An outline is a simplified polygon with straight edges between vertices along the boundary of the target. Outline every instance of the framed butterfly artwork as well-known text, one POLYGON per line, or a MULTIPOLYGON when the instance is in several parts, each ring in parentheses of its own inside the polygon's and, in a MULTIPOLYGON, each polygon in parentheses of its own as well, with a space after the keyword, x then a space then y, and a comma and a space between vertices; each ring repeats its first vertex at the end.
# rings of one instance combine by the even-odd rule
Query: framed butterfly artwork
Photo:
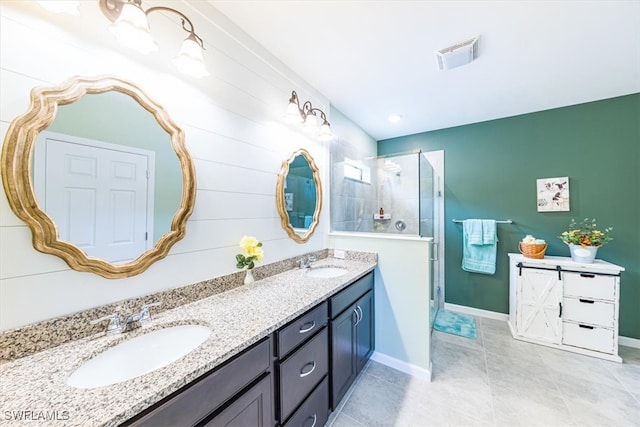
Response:
POLYGON ((569 182, 569 177, 558 177, 556 178, 547 178, 537 179, 537 183, 536 187, 537 191, 537 212, 544 212, 570 211, 569 182))

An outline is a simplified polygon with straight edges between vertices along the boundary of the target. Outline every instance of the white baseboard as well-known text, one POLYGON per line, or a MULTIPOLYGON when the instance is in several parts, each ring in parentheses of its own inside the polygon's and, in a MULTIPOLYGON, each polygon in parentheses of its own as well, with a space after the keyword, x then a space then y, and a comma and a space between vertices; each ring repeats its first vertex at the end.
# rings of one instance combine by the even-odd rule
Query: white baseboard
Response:
POLYGON ((429 361, 429 370, 423 368, 378 352, 375 350, 371 357, 372 360, 395 369, 415 377, 431 382, 432 376, 432 365, 429 361))
POLYGON ((619 336, 618 340, 618 344, 621 345, 634 348, 640 349, 640 339, 638 339, 627 337, 619 336))
MULTIPOLYGON (((444 303, 445 309, 471 315, 504 321, 508 321, 509 315, 466 306, 465 306, 448 303, 444 303)), ((640 349, 640 339, 638 339, 627 337, 619 336, 618 343, 620 345, 640 349)))
POLYGON ((507 314, 485 310, 472 307, 465 306, 448 303, 444 303, 444 309, 454 311, 461 313, 477 316, 491 319, 503 321, 508 321, 509 315, 507 314))

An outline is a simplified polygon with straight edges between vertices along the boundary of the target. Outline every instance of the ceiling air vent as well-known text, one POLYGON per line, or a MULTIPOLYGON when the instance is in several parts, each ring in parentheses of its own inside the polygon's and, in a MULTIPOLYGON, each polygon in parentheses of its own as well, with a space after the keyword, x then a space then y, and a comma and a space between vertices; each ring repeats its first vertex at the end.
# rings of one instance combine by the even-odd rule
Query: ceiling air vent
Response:
POLYGON ((479 36, 456 44, 452 46, 439 50, 436 53, 438 64, 440 70, 447 70, 467 64, 476 59, 478 55, 478 40, 479 36))

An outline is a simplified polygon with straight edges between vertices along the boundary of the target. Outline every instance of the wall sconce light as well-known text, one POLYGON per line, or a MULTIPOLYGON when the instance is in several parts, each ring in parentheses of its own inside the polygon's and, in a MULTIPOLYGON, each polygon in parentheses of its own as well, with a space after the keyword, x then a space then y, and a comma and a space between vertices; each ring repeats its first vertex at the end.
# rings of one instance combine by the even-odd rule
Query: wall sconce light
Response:
POLYGON ((291 95, 285 116, 285 121, 289 123, 302 123, 305 130, 315 133, 320 141, 329 141, 334 138, 334 134, 332 132, 325 113, 321 110, 312 106, 311 102, 307 101, 300 107, 298 95, 294 90, 291 95), (318 114, 323 122, 319 125, 318 114))
POLYGON ((57 13, 64 13, 76 16, 80 15, 79 14, 79 1, 75 0, 70 1, 68 0, 64 1, 60 0, 50 0, 46 1, 38 1, 37 3, 42 7, 52 12, 57 13))
POLYGON ((151 35, 147 18, 150 13, 157 11, 173 12, 181 17, 183 30, 189 34, 183 42, 180 50, 172 61, 180 72, 198 78, 210 75, 204 66, 203 54, 204 46, 203 41, 195 32, 192 22, 182 13, 174 9, 162 6, 152 7, 144 11, 141 6, 141 0, 99 0, 100 9, 107 18, 111 21, 110 30, 122 44, 145 54, 159 49, 151 35))

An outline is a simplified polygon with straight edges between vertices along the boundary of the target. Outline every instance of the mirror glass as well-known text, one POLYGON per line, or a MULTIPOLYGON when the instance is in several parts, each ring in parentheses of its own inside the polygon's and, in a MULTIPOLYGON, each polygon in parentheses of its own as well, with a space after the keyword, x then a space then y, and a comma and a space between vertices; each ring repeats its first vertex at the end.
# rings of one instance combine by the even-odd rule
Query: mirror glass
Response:
POLYGON ((42 252, 60 255, 73 268, 83 271, 91 271, 110 278, 130 276, 142 272, 156 260, 166 256, 171 245, 183 237, 187 219, 193 208, 195 193, 193 166, 184 146, 183 133, 170 119, 161 106, 152 101, 136 86, 120 79, 106 77, 93 79, 75 78, 57 88, 37 88, 33 90, 31 110, 11 123, 3 148, 3 181, 11 207, 30 227, 34 234, 34 247, 42 252))
POLYGON ((149 112, 128 95, 114 91, 97 94, 88 94, 74 102, 58 108, 54 121, 38 136, 35 147, 32 179, 38 204, 53 220, 57 226, 60 239, 74 244, 91 256, 113 263, 125 263, 133 260, 156 245, 160 238, 170 230, 173 216, 179 208, 182 194, 182 178, 180 165, 169 136, 149 112))
POLYGON ((279 175, 277 191, 277 202, 283 228, 291 238, 300 243, 306 242, 312 235, 317 225, 322 203, 322 192, 318 168, 308 151, 301 149, 293 154, 289 159, 284 161, 279 175))

